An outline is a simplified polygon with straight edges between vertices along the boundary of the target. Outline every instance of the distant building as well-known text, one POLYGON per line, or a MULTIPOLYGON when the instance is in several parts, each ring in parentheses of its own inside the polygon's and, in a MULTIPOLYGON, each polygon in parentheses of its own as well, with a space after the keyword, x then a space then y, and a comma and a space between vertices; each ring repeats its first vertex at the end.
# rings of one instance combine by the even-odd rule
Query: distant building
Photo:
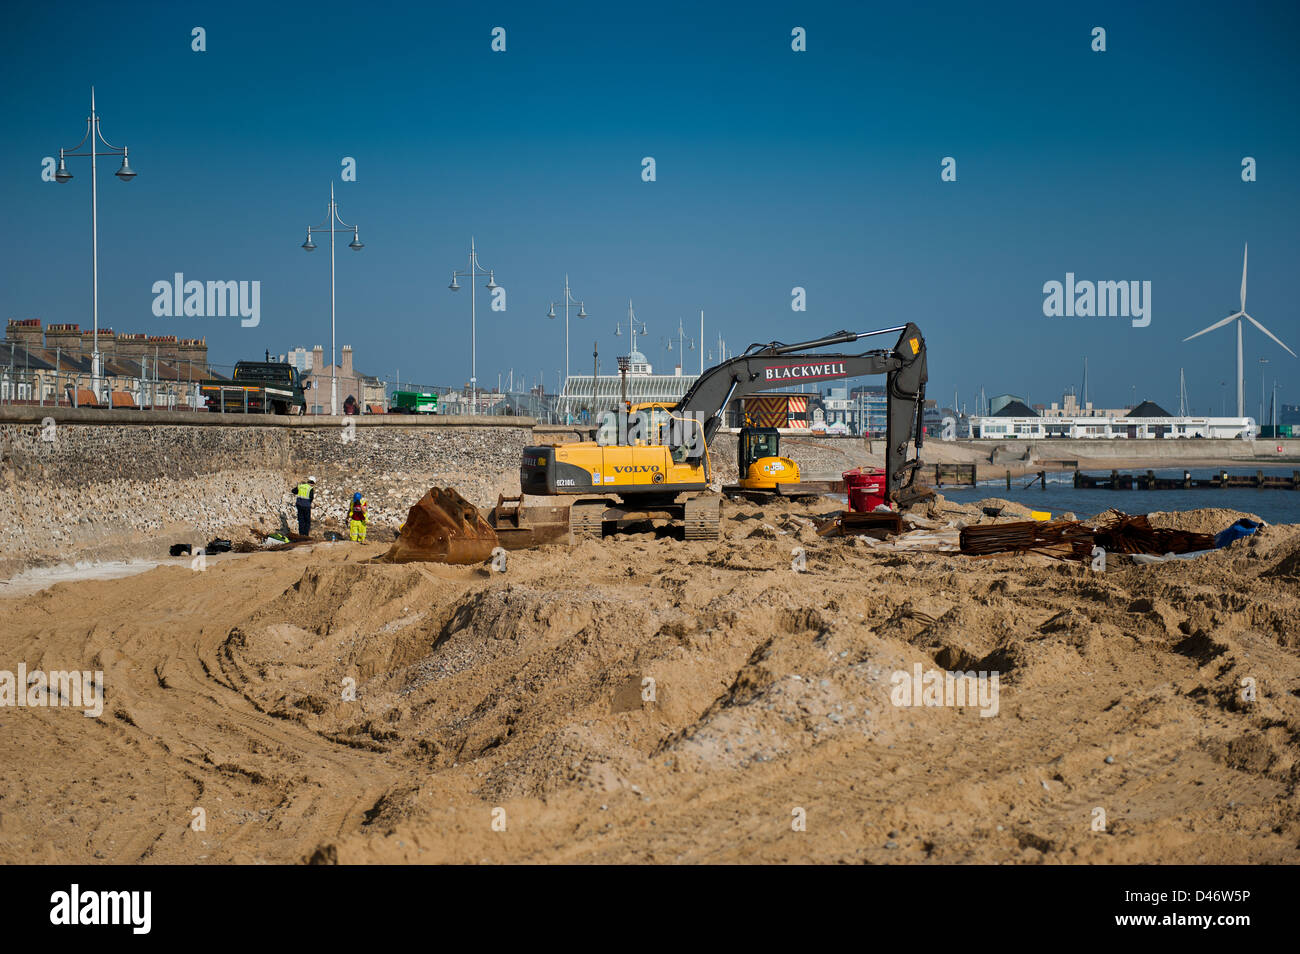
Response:
POLYGON ((989 399, 988 411, 989 415, 997 415, 1005 406, 1014 401, 1020 403, 1023 407, 1025 404, 1024 400, 1012 394, 1000 394, 989 399))
POLYGON ((1012 399, 1001 404, 993 413, 992 417, 1009 418, 1028 418, 1041 416, 1017 398, 1012 399))
POLYGON ((289 364, 295 368, 304 376, 313 369, 314 352, 298 347, 287 353, 278 356, 277 360, 289 364))
POLYGON ((627 372, 629 376, 633 375, 648 376, 653 374, 653 370, 651 365, 645 355, 638 350, 633 349, 625 359, 620 359, 621 362, 625 360, 627 368, 627 372))
POLYGON ((178 339, 175 335, 152 336, 99 329, 98 348, 101 357, 100 394, 92 394, 94 334, 73 323, 54 323, 43 329, 40 319, 9 319, 0 349, 0 399, 41 405, 97 403, 128 407, 199 408, 198 383, 209 376, 206 339, 178 339))
POLYGON ((922 426, 926 435, 930 436, 939 435, 942 424, 942 413, 939 408, 936 401, 927 399, 924 403, 922 410, 922 426))
POLYGON ((849 398, 849 392, 846 386, 840 385, 827 388, 823 394, 821 405, 824 412, 817 429, 822 430, 841 430, 851 433, 860 433, 862 412, 857 402, 849 398))
MULTIPOLYGON (((562 418, 593 409, 597 414, 620 407, 623 399, 624 376, 620 374, 592 375, 570 375, 559 397, 559 407, 562 418)), ((629 371, 626 377, 626 400, 633 404, 653 402, 678 403, 697 378, 690 375, 658 375, 647 373, 633 373, 629 371)))
POLYGON ((888 401, 886 389, 881 386, 862 386, 851 389, 850 398, 858 401, 862 416, 862 428, 859 432, 865 436, 882 436, 886 433, 888 416, 888 401))
POLYGON ((828 387, 821 400, 823 415, 821 422, 824 428, 828 430, 842 424, 854 436, 884 436, 887 425, 887 397, 885 389, 879 386, 861 386, 850 388, 845 385, 828 387))
MULTIPOLYGON (((364 412, 372 406, 386 406, 386 388, 377 378, 356 371, 353 362, 353 348, 345 344, 340 351, 340 362, 337 368, 326 363, 322 345, 313 348, 309 358, 309 369, 303 378, 311 386, 306 390, 307 408, 309 414, 331 414, 331 379, 336 380, 338 413, 343 413, 343 406, 348 396, 353 396, 364 412)), ((290 355, 295 354, 303 349, 295 349, 290 355)))
POLYGON ((694 375, 681 374, 681 366, 675 366, 673 374, 654 374, 652 365, 641 351, 633 349, 626 355, 618 355, 619 373, 604 375, 570 375, 565 381, 557 400, 557 412, 561 422, 590 421, 592 415, 615 409, 622 404, 626 388, 626 400, 631 404, 656 402, 674 404, 681 400, 698 378, 694 375))
POLYGON ((937 434, 942 437, 944 426, 949 419, 953 422, 953 436, 958 439, 966 439, 970 437, 970 418, 963 412, 946 406, 940 409, 940 425, 937 434))
POLYGON ((1103 409, 1095 408, 1091 401, 1080 406, 1077 395, 1068 391, 1064 394, 1061 403, 1054 402, 1045 408, 1041 408, 1041 416, 1048 417, 1121 417, 1126 415, 1129 409, 1103 409))
MULTIPOLYGON (((1251 418, 1173 417, 1165 413, 1134 415, 1142 406, 1117 417, 1044 417, 1032 414, 1011 413, 970 419, 974 439, 1006 440, 1010 439, 1031 440, 1059 438, 1102 439, 1214 438, 1254 440, 1257 432, 1256 422, 1251 418)), ((1157 412, 1163 411, 1157 405, 1150 405, 1157 412)))

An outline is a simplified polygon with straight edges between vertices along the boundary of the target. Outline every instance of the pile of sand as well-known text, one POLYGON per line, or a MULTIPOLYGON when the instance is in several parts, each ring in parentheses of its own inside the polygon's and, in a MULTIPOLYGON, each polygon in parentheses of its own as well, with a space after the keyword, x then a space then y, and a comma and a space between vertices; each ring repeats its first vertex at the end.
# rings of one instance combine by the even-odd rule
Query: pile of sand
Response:
POLYGON ((1261 524, 1263 519, 1252 513, 1219 508, 1202 508, 1196 510, 1177 512, 1153 512, 1147 515, 1151 525, 1158 528, 1174 528, 1199 533, 1214 535, 1226 529, 1240 519, 1248 519, 1261 524))
MULTIPOLYGON (((811 520, 834 505, 770 504, 723 504, 723 540, 704 545, 646 533, 510 554, 504 574, 484 568, 370 563, 383 544, 263 553, 213 563, 203 573, 171 565, 125 579, 73 582, 8 601, 0 655, 30 667, 103 669, 108 695, 103 719, 64 709, 0 708, 0 763, 23 766, 0 797, 0 862, 538 861, 1295 862, 1300 663, 1297 640, 1300 527, 1277 527, 1194 561, 1093 572, 1086 566, 1031 557, 877 552, 853 539, 820 539, 811 520), (912 708, 893 704, 894 675, 917 666, 999 673, 998 714, 981 718, 979 706, 912 708), (206 811, 206 832, 189 828, 194 808, 206 811), (807 831, 791 830, 796 808, 807 816, 807 831), (1105 809, 1106 831, 1092 829, 1095 808, 1105 809), (1247 676, 1258 696, 1241 698, 1247 676)), ((936 520, 983 519, 980 503, 962 508, 939 499, 930 506, 936 520)), ((1204 518, 1220 530, 1238 515, 1200 512, 1175 526, 1204 518)))

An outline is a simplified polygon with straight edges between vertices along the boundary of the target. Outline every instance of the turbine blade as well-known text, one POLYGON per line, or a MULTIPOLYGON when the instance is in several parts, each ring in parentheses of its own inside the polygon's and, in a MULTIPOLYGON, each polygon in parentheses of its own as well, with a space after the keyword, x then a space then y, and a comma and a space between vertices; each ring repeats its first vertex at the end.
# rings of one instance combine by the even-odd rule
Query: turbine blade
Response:
POLYGON ((1297 355, 1279 339, 1275 336, 1266 328, 1252 317, 1247 314, 1243 316, 1252 323, 1257 329, 1261 331, 1278 344, 1285 350, 1294 357, 1297 355))
POLYGON ((1183 339, 1183 341, 1188 341, 1207 333, 1216 330, 1241 316, 1244 313, 1240 312, 1231 315, 1194 334, 1183 339))
POLYGON ((1243 272, 1241 290, 1240 308, 1243 313, 1246 301, 1247 269, 1248 243, 1245 244, 1243 252, 1243 272))

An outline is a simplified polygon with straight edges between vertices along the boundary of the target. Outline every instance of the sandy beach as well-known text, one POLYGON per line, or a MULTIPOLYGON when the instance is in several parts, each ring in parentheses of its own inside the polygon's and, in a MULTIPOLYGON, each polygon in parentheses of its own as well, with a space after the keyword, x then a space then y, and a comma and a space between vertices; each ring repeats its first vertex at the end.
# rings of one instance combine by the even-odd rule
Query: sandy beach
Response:
MULTIPOLYGON (((0 708, 0 861, 101 863, 352 862, 722 862, 1249 863, 1298 861, 1296 799, 1300 526, 1278 526, 1194 560, 1140 567, 1116 558, 1103 573, 1035 554, 978 558, 817 536, 810 518, 835 506, 724 503, 723 540, 704 545, 645 534, 511 553, 505 569, 373 562, 387 544, 339 544, 221 559, 196 572, 184 558, 124 578, 72 580, 5 597, 0 653, 33 669, 102 670, 105 706, 99 719, 68 707, 0 708), (915 669, 1000 674, 995 705, 899 706, 891 692, 915 669)), ((980 508, 939 501, 914 513, 951 537, 958 522, 987 521, 980 508)), ((1239 514, 1202 511, 1154 516, 1155 523, 1214 532, 1239 514)))

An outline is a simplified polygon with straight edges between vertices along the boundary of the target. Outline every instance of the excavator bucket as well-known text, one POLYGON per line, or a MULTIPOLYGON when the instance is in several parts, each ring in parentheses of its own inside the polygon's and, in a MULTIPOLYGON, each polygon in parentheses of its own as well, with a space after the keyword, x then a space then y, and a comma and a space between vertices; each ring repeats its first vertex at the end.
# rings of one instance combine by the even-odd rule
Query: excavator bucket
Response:
POLYGON ((407 519, 396 541, 384 557, 383 561, 396 563, 428 561, 455 564, 472 564, 486 561, 499 544, 497 534, 475 507, 450 488, 432 488, 409 511, 407 519))
POLYGON ((570 515, 568 507, 551 505, 523 506, 523 496, 507 497, 499 494, 497 506, 490 513, 488 521, 495 530, 501 545, 508 550, 512 550, 557 543, 567 543, 569 539, 570 515))

